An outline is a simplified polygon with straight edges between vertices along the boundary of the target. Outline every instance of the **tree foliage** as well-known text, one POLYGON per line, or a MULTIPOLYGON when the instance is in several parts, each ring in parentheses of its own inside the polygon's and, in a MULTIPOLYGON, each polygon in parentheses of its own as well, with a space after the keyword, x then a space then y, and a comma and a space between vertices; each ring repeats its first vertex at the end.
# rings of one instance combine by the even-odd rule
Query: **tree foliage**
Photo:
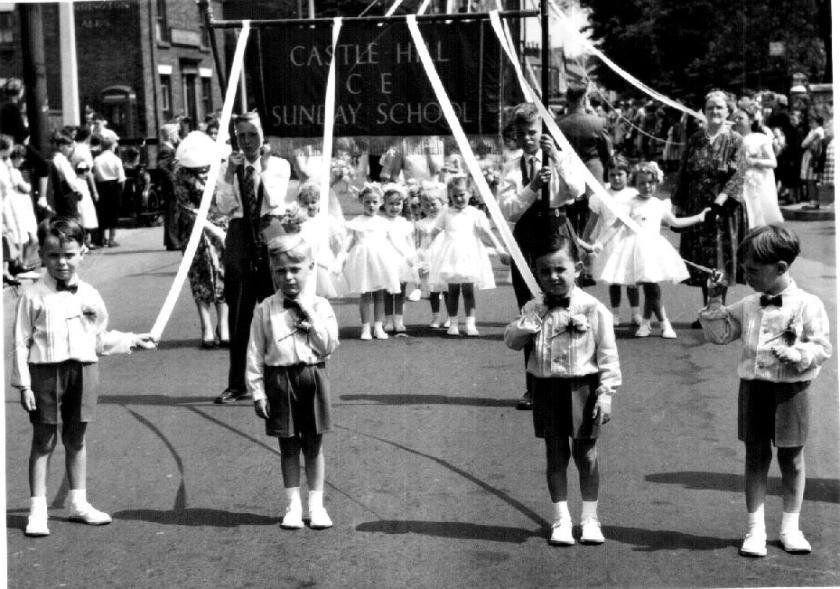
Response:
MULTIPOLYGON (((592 37, 613 60, 642 80, 667 94, 695 101, 711 88, 718 87, 741 93, 750 90, 769 89, 785 93, 790 87, 791 74, 802 71, 813 82, 823 81, 827 58, 824 42, 826 32, 820 25, 820 8, 825 12, 826 0, 678 0, 581 0, 591 11, 592 37), (769 42, 784 43, 784 55, 770 56, 769 42)), ((606 85, 619 91, 630 91, 628 86, 603 66, 598 70, 600 80, 606 85)))

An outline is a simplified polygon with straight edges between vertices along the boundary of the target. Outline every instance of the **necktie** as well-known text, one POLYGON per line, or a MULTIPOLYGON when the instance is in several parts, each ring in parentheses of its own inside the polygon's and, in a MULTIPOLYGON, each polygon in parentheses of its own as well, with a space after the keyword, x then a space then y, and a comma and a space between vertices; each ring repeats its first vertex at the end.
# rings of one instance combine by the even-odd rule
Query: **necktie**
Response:
POLYGON ((78 285, 76 284, 69 285, 62 280, 57 281, 56 290, 59 292, 66 291, 72 293, 70 294, 75 294, 78 290, 78 285))
POLYGON ((773 306, 782 307, 782 296, 781 294, 773 296, 769 295, 762 294, 760 297, 760 305, 763 307, 769 306, 773 306))
POLYGON ((523 155, 521 162, 522 181, 523 187, 528 185, 533 177, 534 169, 534 162, 535 158, 531 155, 523 155))
POLYGON ((563 296, 545 295, 544 300, 544 304, 550 309, 559 307, 564 308, 569 308, 570 298, 567 296, 563 296))
POLYGON ((258 228, 260 213, 257 206, 257 199, 254 174, 255 172, 253 166, 246 166, 243 182, 243 203, 247 198, 247 205, 246 210, 248 214, 248 220, 254 228, 258 228))

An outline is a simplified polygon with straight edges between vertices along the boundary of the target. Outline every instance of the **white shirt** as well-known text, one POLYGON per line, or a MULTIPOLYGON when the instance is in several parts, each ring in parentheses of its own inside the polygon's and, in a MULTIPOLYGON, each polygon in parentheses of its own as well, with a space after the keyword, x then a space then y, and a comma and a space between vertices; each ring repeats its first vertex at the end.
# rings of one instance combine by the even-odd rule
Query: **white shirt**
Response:
MULTIPOLYGON (((297 200, 293 197, 288 199, 288 189, 291 171, 288 160, 273 156, 268 159, 268 164, 264 170, 261 158, 257 158, 254 162, 245 162, 244 167, 254 167, 254 187, 258 192, 260 184, 264 187, 264 194, 260 215, 282 215, 291 204, 297 200)), ((232 183, 226 183, 225 178, 228 162, 222 164, 217 187, 216 202, 220 211, 232 219, 244 217, 241 203, 239 183, 235 175, 232 183)))
MULTIPOLYGON (((499 184, 497 200, 503 213, 507 220, 514 223, 540 198, 541 192, 532 190, 529 183, 523 186, 521 164, 522 158, 534 159, 535 175, 542 167, 542 149, 535 154, 523 154, 521 158, 513 159, 506 165, 499 184)), ((562 152, 558 152, 558 160, 552 168, 551 180, 549 184, 550 200, 550 207, 554 208, 573 203, 577 199, 585 193, 585 182, 581 176, 572 172, 572 168, 566 157, 562 152)))

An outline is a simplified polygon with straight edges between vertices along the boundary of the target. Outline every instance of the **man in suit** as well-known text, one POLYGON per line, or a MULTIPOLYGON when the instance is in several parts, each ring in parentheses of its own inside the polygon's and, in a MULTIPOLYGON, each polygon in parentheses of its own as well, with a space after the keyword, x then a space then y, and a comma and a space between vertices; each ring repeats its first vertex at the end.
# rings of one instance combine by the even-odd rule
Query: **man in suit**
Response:
POLYGON ((235 134, 240 151, 233 152, 221 169, 216 198, 217 206, 230 220, 225 242, 224 262, 225 274, 225 298, 229 308, 230 364, 227 388, 213 401, 218 404, 228 404, 248 397, 245 385, 245 369, 246 353, 253 311, 257 303, 273 293, 271 277, 266 268, 254 264, 254 254, 259 245, 261 228, 267 216, 282 216, 290 204, 286 201, 290 176, 289 161, 271 155, 264 145, 264 135, 258 113, 249 112, 235 118, 235 134))
MULTIPOLYGON (((538 110, 533 104, 523 103, 514 108, 512 120, 517 146, 522 149, 522 155, 510 161, 503 172, 499 188, 499 205, 507 220, 514 224, 513 234, 528 264, 533 268, 535 255, 544 241, 554 234, 566 234, 575 243, 576 235, 570 224, 565 209, 584 193, 585 185, 581 177, 574 174, 564 155, 558 151, 550 135, 542 133, 542 125, 538 110), (547 183, 549 187, 547 203, 541 198, 542 186, 547 183), (546 152, 549 159, 543 162, 546 152)), ((533 297, 518 270, 514 265, 512 269, 513 286, 519 310, 533 297)), ((526 373, 526 392, 516 407, 525 410, 531 408, 531 383, 526 373)), ((524 351, 526 364, 532 349, 527 345, 524 351)))

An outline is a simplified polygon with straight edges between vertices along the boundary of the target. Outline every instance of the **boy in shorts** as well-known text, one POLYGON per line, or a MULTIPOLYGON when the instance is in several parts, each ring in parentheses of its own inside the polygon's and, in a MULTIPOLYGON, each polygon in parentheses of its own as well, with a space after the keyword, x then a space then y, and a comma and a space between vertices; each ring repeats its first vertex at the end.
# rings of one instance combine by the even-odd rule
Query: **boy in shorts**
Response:
POLYGON ((332 522, 323 505, 325 465, 322 443, 323 434, 331 429, 329 382, 325 366, 326 359, 338 346, 338 324, 332 308, 325 298, 314 295, 314 289, 307 289, 308 282, 315 279, 315 266, 311 245, 298 234, 283 234, 271 240, 268 247, 276 293, 260 302, 254 312, 247 351, 245 380, 248 393, 252 394, 256 414, 266 421, 266 435, 278 437, 281 450, 281 468, 287 499, 287 509, 280 525, 287 530, 303 528, 303 510, 300 492, 300 456, 302 451, 309 490, 308 504, 311 529, 331 528, 332 522))
POLYGON ((14 324, 14 357, 10 385, 20 390, 22 408, 28 412, 34 430, 29 461, 31 499, 30 512, 25 532, 29 536, 49 535, 46 490, 48 464, 57 442, 57 424, 62 424, 61 438, 66 450, 66 467, 69 484, 69 519, 92 525, 103 525, 111 522, 110 516, 94 508, 86 500, 86 458, 85 435, 88 422, 92 420, 97 399, 99 355, 130 352, 133 347, 155 348, 151 335, 107 331, 108 314, 99 293, 90 285, 80 280, 76 272, 84 256, 85 231, 74 217, 55 217, 39 225, 37 237, 46 274, 23 292, 17 306, 14 324))
POLYGON ((795 233, 785 227, 771 225, 752 229, 738 247, 737 258, 744 260, 745 280, 755 293, 730 306, 722 306, 720 295, 726 286, 719 280, 710 279, 710 303, 698 313, 706 339, 717 344, 725 344, 740 338, 744 344, 739 364, 738 435, 745 445, 745 491, 748 516, 748 530, 740 550, 741 555, 759 557, 767 555, 764 510, 768 471, 772 458, 772 444, 776 446, 783 487, 783 510, 780 535, 781 546, 789 553, 809 553, 812 548, 798 527, 805 486, 804 446, 808 428, 808 388, 832 350, 828 339, 829 323, 823 303, 815 296, 800 289, 788 272, 800 251, 800 243, 795 233))

